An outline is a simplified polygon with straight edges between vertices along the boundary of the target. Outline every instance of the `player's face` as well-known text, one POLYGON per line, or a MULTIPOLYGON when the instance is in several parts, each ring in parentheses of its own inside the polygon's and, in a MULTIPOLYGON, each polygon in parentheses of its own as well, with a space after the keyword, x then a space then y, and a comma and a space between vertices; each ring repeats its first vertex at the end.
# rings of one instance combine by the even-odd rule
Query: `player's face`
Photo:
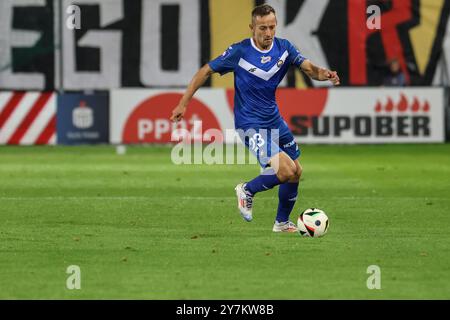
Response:
POLYGON ((268 49, 271 45, 275 36, 277 21, 275 16, 272 12, 270 14, 262 17, 258 16, 254 19, 251 26, 253 37, 255 41, 257 46, 263 49, 268 49))

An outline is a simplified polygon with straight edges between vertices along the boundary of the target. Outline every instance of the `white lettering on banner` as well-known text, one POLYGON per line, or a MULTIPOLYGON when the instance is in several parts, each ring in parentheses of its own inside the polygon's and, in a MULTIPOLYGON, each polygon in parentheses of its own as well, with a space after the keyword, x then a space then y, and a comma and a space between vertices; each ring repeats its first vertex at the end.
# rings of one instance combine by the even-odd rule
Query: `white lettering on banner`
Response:
MULTIPOLYGON (((278 93, 280 112, 299 144, 314 143, 424 143, 444 141, 444 97, 442 88, 379 88, 361 89, 342 88, 340 89, 318 90, 311 89, 305 94, 305 90, 285 89, 278 93), (304 100, 308 105, 308 113, 303 110, 304 100), (303 98, 309 96, 309 101, 303 98)), ((111 143, 160 142, 179 141, 188 134, 191 141, 212 141, 206 132, 210 129, 217 129, 223 132, 223 141, 234 144, 233 136, 225 135, 227 129, 234 129, 232 110, 228 104, 227 90, 202 88, 198 91, 195 98, 204 105, 204 110, 199 108, 178 123, 170 123, 163 110, 169 110, 172 105, 171 90, 154 89, 136 90, 113 90, 111 97, 111 143), (155 99, 154 103, 143 103, 155 99), (163 100, 167 98, 167 105, 163 100)))
POLYGON ((155 139, 159 140, 162 136, 165 133, 169 132, 170 124, 168 120, 166 119, 156 119, 155 124, 155 139))
MULTIPOLYGON (((277 27, 277 33, 279 37, 285 38, 295 45, 298 45, 300 51, 306 58, 310 59, 316 64, 325 68, 329 68, 325 53, 322 48, 318 37, 315 33, 319 28, 324 13, 329 3, 329 0, 305 0, 294 20, 289 24, 285 26, 286 16, 287 0, 271 0, 266 2, 273 6, 277 13, 277 19, 280 21, 277 27)), ((313 81, 314 86, 330 86, 329 82, 325 81, 313 81)))
POLYGON ((138 121, 138 137, 140 140, 144 140, 145 136, 153 131, 153 124, 151 120, 147 119, 141 119, 139 120, 138 121))
POLYGON ((143 25, 141 35, 141 82, 146 86, 172 86, 187 85, 191 79, 193 74, 200 68, 200 18, 199 13, 200 9, 198 0, 153 0, 151 1, 143 1, 142 6, 142 23, 143 25), (161 6, 166 5, 180 5, 179 32, 179 39, 172 39, 179 42, 179 70, 175 71, 166 71, 162 69, 162 63, 161 58, 162 54, 161 39, 162 34, 159 32, 161 23, 161 6))
POLYGON ((181 120, 177 125, 172 124, 171 139, 173 141, 187 140, 192 141, 198 142, 208 140, 211 138, 208 135, 204 136, 202 128, 202 120, 195 120, 191 119, 188 121, 191 126, 190 132, 187 128, 187 124, 185 120, 181 120))
MULTIPOLYGON (((117 88, 121 86, 122 39, 122 31, 107 30, 89 31, 79 40, 78 45, 81 47, 89 47, 100 48, 100 71, 96 72, 76 71, 76 46, 74 32, 68 28, 64 28, 63 35, 63 59, 64 81, 64 87, 69 90, 92 89, 100 89, 117 88)), ((122 0, 110 0, 106 1, 96 0, 76 0, 78 5, 88 4, 89 5, 98 5, 100 8, 100 27, 104 27, 117 21, 121 20, 124 16, 122 0)), ((71 6, 72 0, 64 0, 64 6, 71 6)), ((61 18, 65 19, 65 12, 61 18)))
POLYGON ((7 89, 26 88, 30 90, 42 90, 45 86, 45 78, 43 74, 36 73, 13 72, 12 67, 12 48, 26 48, 35 46, 43 34, 39 31, 23 30, 18 31, 13 29, 13 11, 15 7, 38 6, 46 6, 46 0, 18 0, 16 1, 0 1, 0 36, 2 37, 0 43, 0 83, 2 88, 7 89))
POLYGON ((184 137, 183 131, 189 132, 189 136, 195 141, 201 141, 203 137, 202 126, 202 121, 194 114, 188 123, 192 126, 191 132, 186 130, 187 125, 185 120, 183 120, 178 123, 173 123, 167 119, 156 119, 153 121, 150 119, 139 119, 137 128, 138 132, 138 138, 143 141, 147 138, 149 134, 154 134, 154 138, 160 141, 165 133, 172 132, 172 138, 177 141, 184 137))

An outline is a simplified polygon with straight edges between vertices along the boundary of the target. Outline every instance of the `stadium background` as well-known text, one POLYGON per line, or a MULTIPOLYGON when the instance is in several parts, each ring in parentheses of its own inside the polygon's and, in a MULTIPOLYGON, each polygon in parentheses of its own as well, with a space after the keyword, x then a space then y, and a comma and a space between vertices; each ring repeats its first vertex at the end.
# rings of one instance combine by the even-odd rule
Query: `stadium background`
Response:
MULTIPOLYGON (((11 1, 1 2, 2 25, 0 48, 1 127, 0 144, 41 144, 94 142, 135 143, 170 142, 170 124, 163 121, 181 91, 174 91, 186 86, 198 68, 221 53, 231 44, 248 36, 248 11, 261 1, 215 1, 199 0, 171 1, 57 1, 49 0, 11 1), (128 107, 124 89, 149 88, 167 91, 157 108, 145 107, 139 119, 150 119, 152 127, 139 135, 142 139, 114 138, 123 134, 125 124, 117 122, 116 118, 122 118, 126 108, 136 109, 138 105, 161 93, 147 90, 147 96, 128 107), (101 117, 88 128, 70 128, 81 132, 71 136, 90 136, 91 139, 69 139, 67 131, 71 121, 67 108, 74 108, 85 102, 86 95, 74 99, 73 92, 89 93, 91 104, 84 107, 96 109, 95 118, 101 117), (67 9, 72 4, 78 4, 81 10, 81 30, 70 30, 65 23, 73 20, 67 9), (92 126, 99 126, 107 133, 92 132, 92 126), (97 106, 97 101, 103 101, 104 107, 97 106)), ((443 141, 443 108, 448 104, 445 87, 448 83, 450 47, 448 34, 450 5, 443 0, 403 1, 380 1, 382 27, 379 31, 366 28, 367 8, 372 2, 356 1, 325 1, 271 1, 278 14, 278 36, 290 39, 304 55, 320 65, 338 71, 343 87, 380 86, 386 73, 388 59, 397 58, 409 84, 413 86, 433 86, 442 91, 417 95, 428 91, 417 88, 412 91, 391 90, 387 92, 378 90, 366 107, 359 106, 360 101, 346 102, 344 98, 352 95, 353 91, 342 91, 329 103, 338 105, 338 111, 327 112, 328 89, 296 92, 280 89, 279 97, 281 111, 294 131, 296 121, 292 116, 303 117, 303 127, 311 127, 312 117, 329 114, 355 115, 353 109, 371 117, 384 112, 386 116, 393 115, 398 110, 407 115, 409 110, 431 116, 432 141, 443 141), (444 100, 429 108, 429 100, 436 100, 439 95, 444 100), (307 100, 308 104, 298 102, 307 100)), ((223 130, 234 126, 229 120, 232 108, 232 74, 221 77, 215 74, 204 87, 221 88, 225 92, 210 91, 210 103, 204 103, 204 110, 193 113, 208 126, 223 130), (206 116, 223 123, 209 123, 206 116)), ((312 81, 297 70, 292 69, 280 86, 301 89, 324 86, 329 83, 312 81)), ((309 139, 313 142, 370 142, 373 134, 363 130, 363 134, 370 139, 309 139)), ((341 126, 373 126, 365 120, 360 124, 349 124, 343 119, 341 126)), ((381 142, 396 142, 395 134, 391 139, 377 139, 381 142)), ((409 139, 413 142, 421 139, 409 139)))
MULTIPOLYGON (((239 0, 1 0, 0 5, 0 145, 39 145, 35 147, 0 147, 2 264, 2 297, 73 297, 56 282, 65 282, 65 274, 55 276, 62 267, 74 261, 91 270, 86 277, 94 291, 86 289, 75 297, 203 298, 448 298, 448 271, 445 223, 448 219, 448 145, 443 144, 449 139, 450 3, 444 0, 403 0, 381 1, 341 0, 288 0, 266 1, 277 9, 278 23, 277 36, 290 39, 314 63, 338 71, 343 86, 329 89, 329 83, 312 81, 292 68, 277 93, 280 109, 297 139, 306 149, 306 182, 301 207, 314 203, 330 212, 332 233, 319 242, 305 242, 294 246, 288 238, 267 239, 268 229, 258 225, 247 228, 227 217, 236 200, 228 191, 238 177, 256 175, 258 168, 208 166, 177 168, 170 162, 170 150, 159 145, 170 143, 174 125, 167 120, 196 69, 220 54, 231 44, 249 36, 248 26, 251 9, 265 1, 239 0), (376 295, 365 289, 365 274, 354 276, 374 260, 391 273, 384 283, 388 290, 376 295), (309 274, 295 291, 264 266, 272 258, 272 267, 294 270, 286 274, 295 277, 299 265, 314 266, 315 274, 309 274), (388 59, 397 58, 408 81, 408 87, 382 87, 388 59), (374 4, 381 8, 381 30, 367 29, 367 6, 374 4), (81 30, 71 30, 65 25, 72 13, 65 10, 74 3, 81 8, 81 30), (127 157, 118 157, 110 145, 145 144, 149 148, 129 147, 127 157), (420 225, 424 210, 433 208, 435 218, 420 225), (42 281, 27 272, 30 266, 45 275, 42 281), (217 204, 214 210, 202 202, 205 196, 217 204), (248 260, 249 270, 240 270, 239 259, 248 260), (389 222, 394 214, 406 229, 389 222), (145 282, 151 280, 154 291, 146 291, 145 282), (249 241, 247 250, 238 246, 241 241, 249 241), (213 222, 201 214, 217 214, 213 222), (333 261, 334 273, 327 269, 327 261, 333 261), (329 281, 317 287, 319 276, 329 281), (61 145, 97 144, 72 148, 61 145), (152 273, 141 278, 149 264, 152 273), (363 289, 347 279, 358 279, 363 289), (122 264, 111 269, 106 263, 122 264), (123 271, 125 262, 134 267, 123 271), (211 262, 211 252, 220 258, 211 262), (60 145, 57 149, 40 145, 60 145), (282 250, 280 245, 296 251, 282 250), (168 191, 175 196, 168 200, 168 191)), ((182 125, 195 135, 195 120, 202 120, 202 129, 233 129, 233 76, 213 76, 195 96, 182 125)), ((267 193, 260 201, 258 211, 276 200, 276 195, 267 193)), ((259 216, 270 226, 271 213, 259 216)))

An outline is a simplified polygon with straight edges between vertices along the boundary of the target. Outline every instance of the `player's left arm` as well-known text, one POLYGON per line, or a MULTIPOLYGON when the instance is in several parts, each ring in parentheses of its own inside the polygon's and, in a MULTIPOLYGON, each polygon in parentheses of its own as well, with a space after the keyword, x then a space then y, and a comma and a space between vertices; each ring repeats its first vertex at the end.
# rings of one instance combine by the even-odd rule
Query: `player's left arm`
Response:
POLYGON ((305 59, 300 66, 300 69, 304 72, 311 78, 315 80, 322 81, 326 81, 328 80, 333 83, 334 86, 340 85, 340 80, 338 75, 336 71, 332 71, 315 65, 309 60, 305 59))

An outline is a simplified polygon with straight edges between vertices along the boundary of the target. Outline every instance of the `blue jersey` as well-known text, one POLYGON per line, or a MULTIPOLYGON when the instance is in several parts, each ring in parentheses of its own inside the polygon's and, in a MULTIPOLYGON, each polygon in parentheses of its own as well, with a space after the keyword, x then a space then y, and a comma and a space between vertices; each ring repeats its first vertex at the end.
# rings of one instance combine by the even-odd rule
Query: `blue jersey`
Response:
POLYGON ((235 90, 234 105, 235 127, 246 130, 250 128, 265 128, 269 129, 278 128, 283 121, 276 103, 275 94, 277 87, 282 80, 291 65, 300 66, 306 58, 287 40, 279 38, 274 38, 271 48, 265 51, 258 49, 254 43, 252 38, 241 41, 231 46, 220 56, 208 63, 213 71, 218 72, 222 75, 229 72, 234 72, 234 82, 235 90))

